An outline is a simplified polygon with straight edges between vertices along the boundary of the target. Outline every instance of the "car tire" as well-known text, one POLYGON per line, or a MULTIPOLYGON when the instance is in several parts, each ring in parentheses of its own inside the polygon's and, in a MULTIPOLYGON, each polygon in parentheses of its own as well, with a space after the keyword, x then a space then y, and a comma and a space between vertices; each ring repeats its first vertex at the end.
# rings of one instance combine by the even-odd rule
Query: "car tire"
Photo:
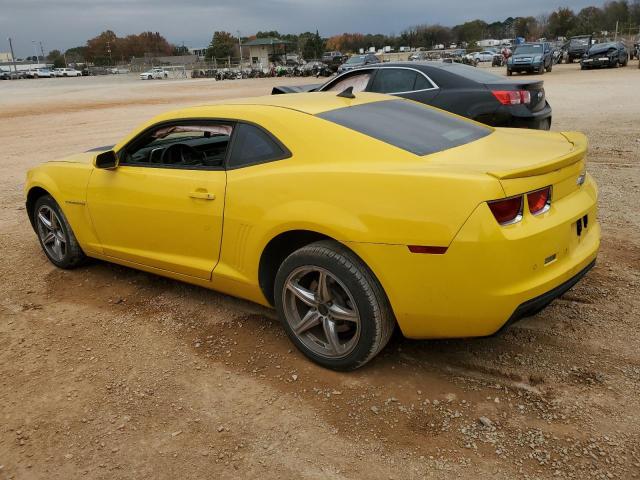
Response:
POLYGON ((544 63, 542 63, 539 68, 537 73, 542 75, 546 72, 545 71, 544 63))
POLYGON ((64 214, 55 200, 49 195, 43 195, 35 202, 32 213, 33 223, 41 246, 45 254, 51 262, 59 268, 68 269, 73 269, 85 263, 87 257, 82 250, 64 214))
POLYGON ((507 70, 507 76, 512 76, 513 73, 512 70, 508 69, 507 70))
POLYGON ((383 288, 365 263, 346 247, 335 241, 319 241, 296 250, 283 261, 276 275, 274 291, 275 306, 284 329, 290 339, 303 354, 313 361, 326 368, 342 371, 353 370, 365 364, 379 353, 389 341, 395 326, 395 318, 383 288))

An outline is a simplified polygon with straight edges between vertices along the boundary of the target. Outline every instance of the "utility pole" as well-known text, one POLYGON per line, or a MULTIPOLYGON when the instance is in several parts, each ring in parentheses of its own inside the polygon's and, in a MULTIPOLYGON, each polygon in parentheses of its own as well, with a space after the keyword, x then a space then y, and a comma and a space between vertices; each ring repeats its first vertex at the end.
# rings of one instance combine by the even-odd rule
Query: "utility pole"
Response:
POLYGON ((242 54, 242 50, 241 35, 239 30, 237 30, 238 36, 239 45, 240 59, 240 65, 242 65, 243 56, 242 54))
POLYGON ((34 50, 36 62, 37 65, 39 62, 38 53, 37 51, 36 44, 35 40, 32 40, 32 43, 34 50))
POLYGON ((12 62, 14 69, 14 71, 17 75, 17 69, 14 52, 12 44, 12 40, 10 36, 8 39, 12 58, 12 62))
POLYGON ((109 65, 112 66, 112 57, 110 43, 108 40, 106 44, 107 50, 107 54, 108 52, 109 58, 110 60, 109 65))
POLYGON ((617 41, 618 27, 619 23, 618 19, 616 22, 616 27, 615 32, 614 41, 617 41))

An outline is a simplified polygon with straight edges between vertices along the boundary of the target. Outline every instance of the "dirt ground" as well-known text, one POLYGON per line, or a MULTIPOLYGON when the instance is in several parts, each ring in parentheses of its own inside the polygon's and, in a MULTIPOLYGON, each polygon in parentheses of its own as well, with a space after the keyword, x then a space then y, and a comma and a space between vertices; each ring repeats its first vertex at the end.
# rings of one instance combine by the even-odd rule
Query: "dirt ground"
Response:
POLYGON ((542 77, 554 111, 553 130, 583 130, 590 140, 589 170, 599 182, 603 239, 598 264, 577 286, 537 316, 524 320, 496 338, 443 341, 409 341, 396 336, 380 356, 361 370, 346 374, 326 371, 308 362, 292 347, 270 311, 230 297, 100 261, 72 272, 55 269, 46 259, 26 218, 22 189, 26 169, 41 162, 113 142, 151 115, 171 108, 227 98, 268 93, 273 85, 302 83, 316 79, 195 80, 143 82, 127 76, 0 82, 0 365, 0 479, 259 478, 355 479, 482 478, 640 478, 640 119, 640 71, 634 61, 627 68, 582 72, 577 65, 561 65, 542 77))

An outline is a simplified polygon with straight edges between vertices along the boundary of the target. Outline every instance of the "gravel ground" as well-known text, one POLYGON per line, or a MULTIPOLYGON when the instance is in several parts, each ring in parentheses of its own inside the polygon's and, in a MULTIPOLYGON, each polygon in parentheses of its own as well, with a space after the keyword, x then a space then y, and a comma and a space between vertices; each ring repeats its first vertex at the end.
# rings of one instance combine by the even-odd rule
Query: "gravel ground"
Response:
POLYGON ((583 130, 590 139, 589 169, 599 183, 603 242, 598 264, 577 286, 537 316, 524 320, 496 338, 441 341, 409 341, 396 336, 376 360, 357 372, 342 374, 323 370, 305 360, 288 341, 269 310, 224 295, 99 261, 75 271, 59 271, 45 259, 25 215, 22 188, 26 169, 43 161, 113 142, 149 116, 171 108, 227 98, 268 93, 274 84, 312 82, 316 79, 196 80, 144 82, 128 76, 0 82, 0 251, 0 479, 143 478, 307 478, 311 479, 524 478, 640 478, 640 299, 640 171, 640 72, 633 61, 628 68, 582 72, 577 65, 561 65, 542 77, 554 111, 553 130, 583 130))

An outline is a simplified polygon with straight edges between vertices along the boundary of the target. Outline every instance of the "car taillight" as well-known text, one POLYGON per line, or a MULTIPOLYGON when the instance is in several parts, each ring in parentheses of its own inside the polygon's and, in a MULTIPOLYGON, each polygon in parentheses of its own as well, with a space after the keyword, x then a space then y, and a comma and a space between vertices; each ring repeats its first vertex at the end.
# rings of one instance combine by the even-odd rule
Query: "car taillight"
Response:
POLYGON ((523 195, 518 196, 512 197, 505 199, 492 201, 488 202, 488 206, 499 224, 504 225, 514 224, 522 219, 523 201, 523 195))
POLYGON ((540 214, 545 212, 549 210, 551 201, 551 187, 549 186, 542 189, 527 193, 527 200, 530 213, 534 215, 540 214))
POLYGON ((508 105, 529 104, 531 101, 531 95, 529 91, 525 90, 510 90, 506 91, 494 90, 492 92, 495 97, 500 103, 504 105, 508 105))

